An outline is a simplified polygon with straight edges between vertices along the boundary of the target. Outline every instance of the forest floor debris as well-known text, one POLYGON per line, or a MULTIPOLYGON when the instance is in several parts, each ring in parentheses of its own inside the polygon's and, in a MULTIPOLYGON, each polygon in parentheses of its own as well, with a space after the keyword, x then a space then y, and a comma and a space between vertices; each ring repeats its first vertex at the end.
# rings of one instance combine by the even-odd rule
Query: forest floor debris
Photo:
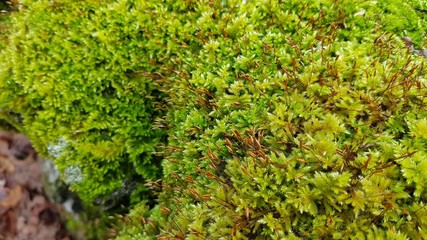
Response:
POLYGON ((74 239, 67 230, 61 216, 64 210, 60 204, 52 203, 46 195, 43 189, 43 164, 42 160, 37 154, 29 141, 24 135, 10 132, 0 132, 0 240, 26 240, 30 239, 37 240, 69 240, 74 239))

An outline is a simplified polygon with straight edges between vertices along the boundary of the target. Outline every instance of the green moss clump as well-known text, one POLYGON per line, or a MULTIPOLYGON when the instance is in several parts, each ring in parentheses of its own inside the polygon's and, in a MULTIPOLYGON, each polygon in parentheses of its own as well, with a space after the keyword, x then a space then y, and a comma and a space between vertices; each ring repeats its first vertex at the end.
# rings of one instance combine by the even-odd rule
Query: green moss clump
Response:
POLYGON ((119 239, 427 239, 426 201, 427 95, 424 59, 411 53, 403 44, 402 37, 409 35, 420 46, 427 27, 425 16, 414 8, 424 7, 422 2, 325 0, 292 1, 192 1, 47 1, 24 1, 19 13, 13 15, 14 31, 0 57, 0 108, 18 113, 15 125, 22 127, 32 140, 40 142, 38 149, 56 158, 56 163, 65 177, 82 194, 88 199, 120 189, 113 195, 129 194, 132 189, 132 178, 154 179, 136 187, 140 193, 146 185, 159 198, 156 206, 135 194, 131 198, 141 201, 116 230, 119 239), (154 181, 160 174, 158 156, 163 157, 163 181, 154 181))
MULTIPOLYGON (((415 39, 421 39, 427 22, 411 6, 400 1, 286 1, 230 1, 200 2, 185 12, 188 27, 177 41, 195 43, 192 58, 183 60, 179 76, 171 77, 173 84, 168 93, 171 103, 167 118, 170 124, 169 142, 165 150, 163 189, 156 213, 139 221, 137 234, 144 233, 146 238, 173 239, 418 239, 427 237, 426 183, 427 119, 426 97, 427 92, 424 65, 425 59, 411 54, 400 39, 408 33, 415 39)), ((139 239, 132 224, 126 224, 120 239, 139 239)))
POLYGON ((92 199, 110 193, 115 189, 122 187, 124 181, 131 181, 135 178, 151 178, 155 179, 160 177, 160 162, 155 155, 155 147, 163 136, 162 130, 153 130, 155 120, 163 110, 160 101, 162 97, 157 86, 161 80, 163 71, 158 59, 167 59, 169 54, 163 48, 159 38, 152 38, 152 34, 159 26, 151 19, 160 13, 150 9, 151 3, 143 1, 22 1, 18 12, 12 14, 9 34, 7 44, 1 54, 0 73, 0 108, 7 112, 12 111, 22 119, 12 124, 20 126, 22 130, 32 141, 43 155, 52 158, 67 181, 85 199, 92 199))

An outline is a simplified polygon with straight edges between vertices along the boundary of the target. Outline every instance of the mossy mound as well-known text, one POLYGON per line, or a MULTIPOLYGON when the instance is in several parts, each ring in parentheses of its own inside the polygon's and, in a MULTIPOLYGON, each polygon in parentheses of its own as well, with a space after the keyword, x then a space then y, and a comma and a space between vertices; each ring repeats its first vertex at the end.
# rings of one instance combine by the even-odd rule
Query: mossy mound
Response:
POLYGON ((122 187, 124 181, 130 181, 135 178, 160 178, 160 161, 155 156, 155 148, 162 136, 161 131, 153 130, 153 122, 162 110, 158 105, 161 97, 155 85, 163 77, 156 59, 163 57, 160 40, 150 40, 150 33, 159 26, 143 24, 153 17, 153 13, 147 12, 143 3, 134 3, 129 1, 38 1, 22 1, 19 12, 12 14, 11 32, 9 36, 8 44, 2 52, 0 83, 1 108, 6 112, 13 111, 19 118, 15 120, 4 116, 27 135, 37 146, 38 151, 53 159, 67 181, 86 199, 92 199, 122 187))
POLYGON ((182 62, 178 76, 172 78, 173 87, 167 92, 171 103, 167 118, 170 124, 169 143, 164 153, 164 172, 160 205, 149 211, 142 205, 130 215, 119 239, 137 239, 143 237, 157 236, 161 239, 390 239, 418 239, 427 237, 426 205, 426 169, 427 131, 425 59, 409 54, 400 37, 407 32, 419 40, 425 29, 424 18, 410 6, 397 1, 380 2, 372 1, 327 1, 299 2, 243 1, 202 2, 187 8, 188 22, 184 41, 202 44, 201 48, 193 53, 193 57, 182 62))
MULTIPOLYGON (((16 31, 11 35, 9 44, 1 56, 0 83, 1 108, 20 114, 23 128, 33 140, 41 140, 38 148, 57 158, 56 164, 79 192, 92 199, 122 186, 122 181, 134 178, 152 179, 147 185, 158 198, 158 205, 143 199, 117 229, 119 239, 282 239, 371 239, 375 238, 412 239, 427 238, 426 202, 427 94, 424 59, 412 54, 403 44, 402 37, 408 35, 420 46, 427 27, 424 13, 414 9, 424 7, 421 1, 315 1, 135 1, 120 0, 99 2, 45 1, 24 2, 19 13, 13 18, 16 31), (156 182, 159 177, 159 155, 163 158, 163 178, 156 182)), ((124 187, 121 191, 128 195, 131 190, 124 187)))

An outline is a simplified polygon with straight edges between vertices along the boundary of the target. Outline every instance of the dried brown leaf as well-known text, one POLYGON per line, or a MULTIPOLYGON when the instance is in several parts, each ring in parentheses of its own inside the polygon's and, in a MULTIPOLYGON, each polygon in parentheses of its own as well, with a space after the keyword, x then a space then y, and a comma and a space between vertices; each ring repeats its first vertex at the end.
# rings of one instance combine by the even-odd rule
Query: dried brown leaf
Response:
POLYGON ((16 186, 9 192, 8 193, 7 197, 3 199, 0 203, 0 206, 5 207, 16 207, 19 202, 20 202, 22 194, 22 190, 20 186, 16 186))
POLYGON ((5 173, 9 174, 14 172, 15 168, 12 161, 11 160, 7 155, 1 152, 0 153, 0 171, 4 171, 5 173))

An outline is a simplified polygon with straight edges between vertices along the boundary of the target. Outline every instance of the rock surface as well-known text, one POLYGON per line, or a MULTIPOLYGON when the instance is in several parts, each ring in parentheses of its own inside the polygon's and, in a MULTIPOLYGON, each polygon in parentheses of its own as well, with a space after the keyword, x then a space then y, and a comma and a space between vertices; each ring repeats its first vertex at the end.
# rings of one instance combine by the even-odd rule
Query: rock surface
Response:
POLYGON ((408 37, 404 37, 403 39, 405 43, 405 44, 412 52, 416 54, 424 57, 427 58, 427 49, 421 50, 423 49, 415 49, 414 44, 412 39, 408 37))

